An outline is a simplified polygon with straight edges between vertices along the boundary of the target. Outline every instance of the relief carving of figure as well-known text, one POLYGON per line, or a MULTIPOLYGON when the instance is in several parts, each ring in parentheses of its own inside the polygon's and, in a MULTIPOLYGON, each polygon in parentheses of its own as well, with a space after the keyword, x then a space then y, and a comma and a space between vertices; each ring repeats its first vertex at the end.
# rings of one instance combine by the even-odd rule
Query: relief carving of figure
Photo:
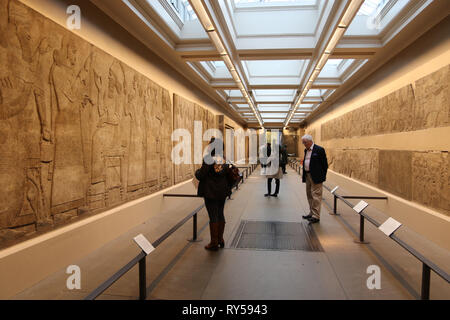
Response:
POLYGON ((32 11, 20 3, 13 1, 2 1, 0 5, 0 31, 2 35, 0 42, 0 60, 4 62, 0 68, 0 151, 2 158, 0 165, 0 181, 9 187, 0 196, 0 228, 7 227, 26 225, 36 222, 40 224, 50 224, 48 204, 49 200, 44 191, 45 178, 43 180, 41 158, 45 153, 45 146, 50 142, 50 108, 48 96, 48 68, 45 74, 45 69, 51 59, 51 40, 42 36, 44 25, 43 19, 37 19, 32 11))
POLYGON ((54 52, 54 63, 51 70, 51 82, 54 96, 53 117, 55 141, 55 150, 53 176, 52 201, 52 207, 64 206, 60 209, 55 210, 60 212, 81 207, 85 204, 85 187, 87 183, 88 176, 85 170, 83 151, 81 116, 81 111, 90 100, 85 90, 83 69, 89 56, 89 46, 83 44, 71 34, 63 38, 62 47, 54 52))

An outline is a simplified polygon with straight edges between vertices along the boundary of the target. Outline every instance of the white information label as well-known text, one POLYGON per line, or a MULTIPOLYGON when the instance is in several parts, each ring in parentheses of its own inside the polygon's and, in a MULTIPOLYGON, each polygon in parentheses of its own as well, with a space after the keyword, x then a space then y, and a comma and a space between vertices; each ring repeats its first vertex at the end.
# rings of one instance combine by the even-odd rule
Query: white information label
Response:
POLYGON ((331 190, 331 192, 333 195, 335 191, 336 193, 336 191, 339 187, 340 186, 336 186, 335 188, 331 190))
POLYGON ((134 240, 137 244, 147 255, 155 249, 151 243, 141 234, 140 234, 134 238, 134 240))
POLYGON ((361 200, 358 204, 356 204, 353 208, 357 213, 361 213, 363 209, 364 210, 368 205, 368 203, 365 203, 367 202, 361 200))
POLYGON ((390 217, 381 225, 379 226, 379 230, 380 230, 388 236, 389 236, 399 228, 402 224, 394 219, 390 217))

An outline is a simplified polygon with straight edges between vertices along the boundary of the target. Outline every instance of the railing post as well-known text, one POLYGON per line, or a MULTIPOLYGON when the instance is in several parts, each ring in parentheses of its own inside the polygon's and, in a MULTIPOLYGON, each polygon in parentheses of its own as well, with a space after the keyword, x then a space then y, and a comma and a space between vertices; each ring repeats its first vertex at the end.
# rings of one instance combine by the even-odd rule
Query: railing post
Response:
POLYGON ((193 241, 197 240, 197 213, 195 213, 193 217, 193 241))
POLYGON ((429 300, 430 298, 430 267, 424 263, 423 262, 422 277, 422 281, 421 296, 421 300, 429 300))
MULTIPOLYGON (((197 233, 198 227, 197 218, 197 214, 196 212, 193 216, 193 235, 192 239, 188 239, 189 242, 199 242, 202 241, 198 239, 198 231, 197 233)), ((230 194, 229 199, 231 199, 231 195, 230 194)))
POLYGON ((333 211, 336 216, 337 213, 337 197, 338 196, 334 195, 334 206, 333 211))
POLYGON ((364 217, 360 212, 360 225, 359 240, 355 240, 356 243, 364 244, 368 244, 369 242, 364 240, 364 217))
POLYGON ((141 300, 145 300, 146 298, 146 289, 147 291, 146 284, 146 256, 143 257, 143 258, 139 260, 139 299, 141 300))

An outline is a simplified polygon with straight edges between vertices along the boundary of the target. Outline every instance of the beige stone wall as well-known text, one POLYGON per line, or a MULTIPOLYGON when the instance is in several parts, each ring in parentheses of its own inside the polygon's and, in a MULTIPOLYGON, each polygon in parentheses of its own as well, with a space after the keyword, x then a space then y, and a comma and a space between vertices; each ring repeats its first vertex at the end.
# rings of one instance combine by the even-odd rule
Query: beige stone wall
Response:
POLYGON ((0 127, 1 145, 0 184, 5 187, 0 197, 0 240, 0 244, 40 231, 44 231, 88 213, 96 213, 133 199, 147 195, 172 185, 172 171, 170 159, 172 123, 172 105, 168 91, 120 61, 27 7, 19 2, 2 0, 2 41, 0 52, 2 83, 0 105, 0 127))
POLYGON ((222 134, 225 146, 224 155, 229 155, 227 159, 234 162, 241 160, 242 161, 247 161, 248 157, 246 156, 248 152, 249 148, 249 140, 245 138, 242 142, 237 136, 237 130, 242 129, 245 134, 246 130, 241 125, 234 121, 230 118, 224 115, 218 115, 216 121, 219 130, 222 134), (233 141, 233 143, 228 144, 233 146, 233 150, 227 150, 228 140, 226 133, 226 129, 230 129, 230 137, 233 141), (243 146, 242 158, 244 159, 239 159, 237 149, 243 146))
POLYGON ((450 104, 450 64, 438 70, 381 98, 321 125, 321 140, 340 139, 383 134, 412 131, 449 126, 450 104))
POLYGON ((331 171, 338 173, 329 175, 339 180, 341 184, 357 193, 367 192, 371 189, 387 193, 391 199, 386 203, 374 201, 372 205, 444 247, 448 247, 448 233, 435 231, 449 228, 450 200, 449 152, 450 148, 450 65, 450 39, 447 30, 450 25, 450 19, 445 19, 437 25, 338 100, 323 113, 310 119, 306 132, 316 134, 315 141, 326 149, 331 171))
POLYGON ((297 157, 298 155, 299 149, 298 145, 300 142, 301 136, 298 135, 298 129, 293 129, 289 130, 287 129, 283 129, 283 144, 287 144, 287 150, 288 154, 296 154, 297 157))
MULTIPOLYGON (((199 121, 202 125, 202 130, 200 138, 198 139, 203 140, 203 135, 206 130, 216 128, 216 122, 214 114, 212 112, 205 108, 174 93, 174 129, 187 129, 191 138, 191 159, 190 164, 173 164, 175 176, 175 184, 188 180, 193 178, 196 169, 200 168, 201 163, 195 163, 194 151, 195 139, 196 139, 194 131, 194 121, 199 121)), ((202 152, 208 144, 208 141, 202 141, 202 152)), ((174 144, 178 144, 180 142, 174 142, 174 144)))
MULTIPOLYGON (((369 149, 335 148, 330 141, 329 157, 330 169, 361 181, 366 182, 406 199, 423 204, 450 216, 450 177, 448 171, 448 150, 433 150, 418 152, 414 150, 384 150, 380 148, 369 149)), ((450 64, 432 73, 379 99, 336 118, 321 124, 321 137, 323 142, 335 139, 347 139, 403 132, 416 131, 449 126, 450 106, 450 64)))
MULTIPOLYGON (((193 167, 179 169, 172 166, 171 158, 173 125, 191 130, 195 119, 202 121, 204 130, 215 126, 215 116, 210 109, 175 95, 173 109, 170 91, 115 57, 16 0, 0 0, 0 62, 1 83, 0 90, 0 183, 4 188, 0 194, 0 247, 5 247, 49 231, 64 224, 71 223, 80 218, 99 213, 129 201, 151 194, 192 177, 193 167)), ((179 86, 178 78, 173 83, 179 86)))

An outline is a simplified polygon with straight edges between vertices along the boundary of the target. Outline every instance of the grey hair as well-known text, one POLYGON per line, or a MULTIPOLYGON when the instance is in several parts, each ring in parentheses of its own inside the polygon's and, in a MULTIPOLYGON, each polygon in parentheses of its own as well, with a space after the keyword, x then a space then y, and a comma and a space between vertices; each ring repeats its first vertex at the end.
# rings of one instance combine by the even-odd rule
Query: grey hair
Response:
POLYGON ((307 140, 313 142, 313 137, 311 135, 307 134, 303 136, 302 139, 303 140, 307 140))

